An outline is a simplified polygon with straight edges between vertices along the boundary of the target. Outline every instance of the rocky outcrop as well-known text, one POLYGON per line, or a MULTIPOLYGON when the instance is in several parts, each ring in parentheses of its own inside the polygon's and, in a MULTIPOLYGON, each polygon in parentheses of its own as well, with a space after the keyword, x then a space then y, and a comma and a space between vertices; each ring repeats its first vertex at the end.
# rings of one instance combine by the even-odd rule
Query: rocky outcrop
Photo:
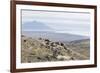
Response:
POLYGON ((60 42, 55 42, 48 39, 38 38, 39 39, 27 37, 23 35, 22 37, 21 44, 22 45, 21 48, 21 62, 24 63, 39 62, 54 61, 59 61, 70 60, 74 60, 74 57, 72 55, 72 51, 70 51, 70 50, 64 43, 60 42))

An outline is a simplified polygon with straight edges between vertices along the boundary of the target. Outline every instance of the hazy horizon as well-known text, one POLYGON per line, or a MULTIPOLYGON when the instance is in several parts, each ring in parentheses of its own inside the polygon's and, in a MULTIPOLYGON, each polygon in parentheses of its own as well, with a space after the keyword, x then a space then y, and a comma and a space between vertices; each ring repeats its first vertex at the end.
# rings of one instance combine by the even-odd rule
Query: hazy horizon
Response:
POLYGON ((60 12, 44 11, 36 11, 22 10, 22 31, 42 31, 40 32, 44 31, 42 32, 46 31, 49 32, 62 33, 66 33, 78 35, 84 36, 88 36, 89 38, 90 34, 90 13, 81 13, 77 12, 79 13, 74 12, 76 13, 72 12, 71 13, 69 12, 60 12))
MULTIPOLYGON (((27 32, 33 33, 33 34, 37 32, 40 33, 55 33, 62 34, 66 34, 78 36, 81 36, 89 38, 89 36, 84 35, 86 36, 77 34, 71 33, 67 33, 59 32, 47 31, 42 31, 38 30, 40 31, 34 30, 35 31, 28 30, 30 31, 25 30, 27 31, 22 31, 22 35, 25 35, 24 33, 27 32)), ((26 35, 26 36, 27 36, 28 35, 26 35)))

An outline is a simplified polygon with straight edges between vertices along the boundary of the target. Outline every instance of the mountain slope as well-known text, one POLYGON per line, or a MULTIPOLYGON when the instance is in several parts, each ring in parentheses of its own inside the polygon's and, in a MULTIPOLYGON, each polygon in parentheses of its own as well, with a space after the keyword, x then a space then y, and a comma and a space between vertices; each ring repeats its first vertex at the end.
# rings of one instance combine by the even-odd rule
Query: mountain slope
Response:
POLYGON ((72 55, 77 59, 89 59, 90 57, 90 39, 86 39, 82 40, 72 41, 66 44, 70 49, 71 47, 71 51, 72 50, 74 54, 72 55), (76 56, 75 57, 75 55, 76 55, 76 56))
POLYGON ((39 62, 54 61, 60 61, 69 60, 73 60, 74 59, 71 55, 70 50, 67 49, 63 43, 50 41, 49 39, 44 39, 40 38, 36 39, 30 38, 31 37, 22 36, 22 39, 21 46, 22 44, 21 49, 21 61, 22 63, 26 63, 29 62, 27 63, 35 62, 39 62))
MULTIPOLYGON (((44 38, 46 39, 42 38, 38 38, 28 37, 24 35, 20 36, 22 37, 21 42, 21 46, 22 44, 21 49, 21 62, 24 63, 40 62, 53 61, 57 61, 72 60, 85 60, 89 59, 89 56, 82 53, 83 52, 85 52, 90 49, 85 47, 89 46, 88 45, 88 44, 87 42, 86 44, 84 40, 82 41, 83 40, 76 42, 78 43, 73 43, 76 41, 73 41, 69 43, 66 44, 66 43, 52 41, 48 39, 44 38), (81 52, 82 48, 84 51, 81 52), (85 44, 84 46, 84 42, 85 44)), ((88 51, 87 53, 89 53, 88 51)))

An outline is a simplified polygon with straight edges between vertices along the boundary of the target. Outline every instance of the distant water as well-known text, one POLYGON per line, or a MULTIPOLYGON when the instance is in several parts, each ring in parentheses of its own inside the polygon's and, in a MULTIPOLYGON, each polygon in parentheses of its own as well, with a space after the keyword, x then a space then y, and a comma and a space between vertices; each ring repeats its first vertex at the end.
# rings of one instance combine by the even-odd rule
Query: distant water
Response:
POLYGON ((65 33, 58 33, 50 32, 36 31, 24 31, 23 30, 22 35, 28 36, 34 38, 41 38, 39 37, 49 39, 53 41, 55 41, 68 42, 78 40, 90 39, 88 38, 90 37, 77 35, 65 33))

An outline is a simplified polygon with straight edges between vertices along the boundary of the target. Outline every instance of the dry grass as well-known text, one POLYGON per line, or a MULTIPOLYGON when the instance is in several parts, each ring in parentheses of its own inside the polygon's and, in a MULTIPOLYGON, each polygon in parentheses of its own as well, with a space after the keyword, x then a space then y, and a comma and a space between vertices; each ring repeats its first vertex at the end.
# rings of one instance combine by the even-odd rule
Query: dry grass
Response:
MULTIPOLYGON (((48 39, 44 39, 40 38, 36 39, 34 37, 34 39, 29 37, 23 36, 22 35, 21 50, 21 62, 24 63, 40 62, 53 61, 57 61, 72 60, 83 60, 88 59, 87 56, 88 55, 83 55, 85 54, 87 54, 87 52, 85 53, 85 51, 81 51, 84 52, 84 54, 82 55, 81 53, 74 51, 72 50, 75 50, 70 48, 74 48, 74 45, 76 50, 76 48, 83 48, 81 47, 85 48, 83 46, 79 47, 80 44, 83 45, 81 42, 79 45, 79 42, 77 46, 75 45, 72 44, 67 46, 63 43, 59 42, 55 42, 51 41, 48 39)), ((87 43, 84 44, 87 45, 87 43)))

